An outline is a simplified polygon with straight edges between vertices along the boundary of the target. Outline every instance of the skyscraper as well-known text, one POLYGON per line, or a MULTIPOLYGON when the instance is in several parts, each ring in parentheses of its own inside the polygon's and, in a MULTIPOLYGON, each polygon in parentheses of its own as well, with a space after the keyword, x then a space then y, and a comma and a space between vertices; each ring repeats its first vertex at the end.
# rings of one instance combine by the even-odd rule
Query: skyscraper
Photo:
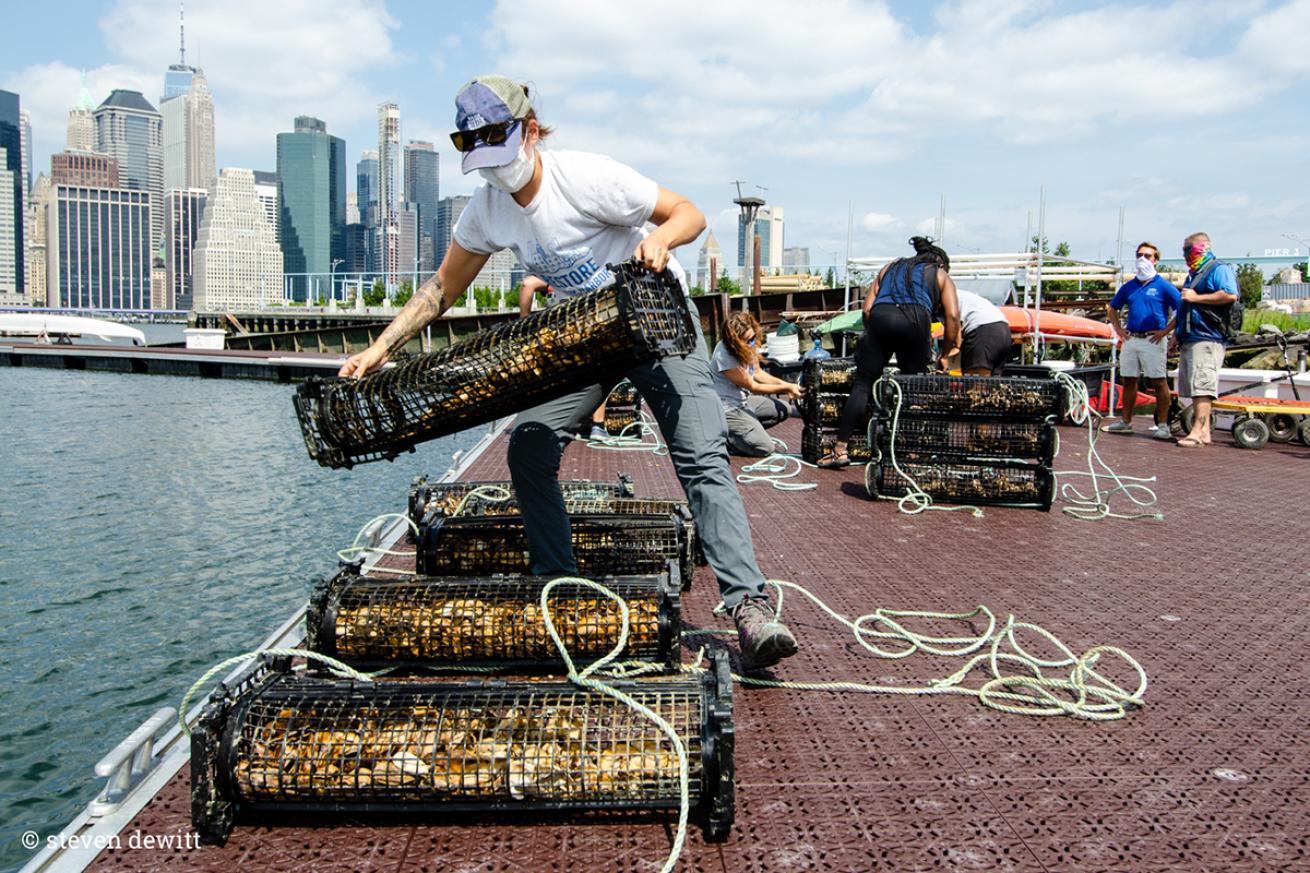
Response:
POLYGON ((164 90, 161 100, 161 105, 175 97, 181 96, 187 93, 191 88, 197 69, 186 64, 185 49, 184 8, 179 3, 179 64, 170 65, 165 73, 164 90))
POLYGON ((212 185, 215 173, 214 123, 212 94, 202 70, 195 70, 188 90, 178 95, 165 98, 161 104, 163 147, 164 190, 175 188, 207 188, 212 185))
POLYGON ((397 225, 399 233, 398 272, 401 277, 395 281, 403 281, 405 277, 425 270, 420 263, 420 245, 419 208, 417 204, 405 202, 397 213, 397 225))
POLYGON ((810 255, 808 247, 789 247, 782 250, 782 266, 784 274, 794 274, 810 268, 810 255))
POLYGON ((262 205, 255 194, 254 174, 251 170, 227 168, 220 173, 208 198, 197 234, 193 257, 194 294, 191 306, 198 311, 225 311, 257 309, 269 303, 283 301, 283 256, 262 205))
POLYGON ((434 247, 436 264, 440 264, 444 259, 452 240, 452 231, 462 212, 471 200, 469 195, 458 195, 438 200, 434 247))
POLYGON ((334 259, 344 260, 345 174, 345 143, 338 137, 327 135, 324 123, 316 118, 301 116, 296 118, 294 132, 277 134, 277 165, 281 247, 284 267, 290 279, 290 293, 293 300, 310 301, 328 293, 328 283, 334 259))
POLYGON ((84 73, 77 104, 69 111, 67 129, 66 147, 70 151, 95 151, 97 147, 96 136, 96 126, 93 114, 94 106, 86 86, 86 78, 84 73))
POLYGON ((67 151, 51 155, 51 183, 58 184, 91 187, 116 188, 120 187, 120 175, 117 161, 110 156, 92 152, 71 152, 67 151))
POLYGON ((149 309, 152 284, 151 215, 151 197, 148 191, 71 185, 53 185, 48 209, 47 256, 47 303, 56 307, 110 309, 149 309))
POLYGON ((378 156, 376 151, 367 149, 362 151, 360 159, 357 164, 357 201, 360 214, 360 222, 365 232, 365 265, 360 269, 366 271, 373 270, 378 260, 376 253, 376 231, 378 224, 378 156))
POLYGON ((22 174, 23 192, 25 197, 30 196, 33 181, 32 174, 32 132, 30 115, 28 111, 20 108, 20 129, 22 174))
POLYGON ((28 209, 30 236, 25 237, 26 285, 25 292, 31 305, 45 306, 47 297, 46 269, 47 251, 46 243, 47 223, 47 204, 50 196, 51 186, 50 178, 45 173, 39 173, 32 188, 28 209))
MULTIPOLYGON (((784 209, 780 206, 761 206, 758 212, 754 224, 754 233, 761 237, 761 270, 781 268, 784 239, 784 209)), ((737 263, 739 267, 747 267, 753 263, 753 240, 746 235, 744 216, 738 215, 738 256, 737 263)))
POLYGON ((0 172, 3 176, 0 180, 0 294, 25 295, 24 241, 23 227, 26 204, 23 180, 21 119, 19 96, 11 92, 0 90, 0 172))
POLYGON ((378 261, 376 269, 387 274, 395 273, 399 268, 399 231, 397 214, 400 206, 401 158, 400 109, 395 103, 382 103, 378 108, 379 165, 378 194, 379 205, 377 234, 378 246, 376 254, 378 261))
POLYGON ((714 235, 712 230, 710 230, 699 252, 695 277, 693 284, 702 288, 709 293, 714 293, 710 286, 710 261, 713 260, 717 270, 723 270, 725 266, 721 248, 714 235))
POLYGON ((194 248, 209 191, 204 188, 175 189, 168 190, 165 196, 165 206, 167 217, 165 239, 166 289, 164 309, 191 309, 193 303, 194 281, 194 248))
POLYGON ((278 178, 276 172, 261 171, 253 170, 254 180, 254 188, 256 196, 265 209, 266 217, 280 240, 280 212, 278 198, 278 178))
POLYGON ((404 149, 405 179, 405 200, 418 207, 419 250, 418 254, 420 271, 427 272, 435 269, 435 236, 437 203, 439 199, 439 156, 432 143, 411 140, 404 149))
POLYGON ((137 91, 117 89, 94 111, 97 137, 97 150, 118 160, 121 184, 126 188, 148 192, 150 196, 151 225, 149 243, 151 252, 158 252, 162 240, 163 222, 163 143, 161 114, 137 91))

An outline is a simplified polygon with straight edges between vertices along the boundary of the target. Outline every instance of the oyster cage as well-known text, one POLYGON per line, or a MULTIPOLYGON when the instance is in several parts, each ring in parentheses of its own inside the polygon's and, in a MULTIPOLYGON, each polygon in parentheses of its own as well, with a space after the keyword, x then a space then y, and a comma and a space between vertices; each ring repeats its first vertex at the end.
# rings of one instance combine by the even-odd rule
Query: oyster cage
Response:
MULTIPOLYGON (((1053 462, 1057 441, 1056 430, 1054 422, 962 419, 921 418, 901 416, 897 423, 895 447, 897 459, 946 458, 1001 459, 1035 461, 1048 466, 1053 462)), ((890 456, 891 442, 890 419, 882 419, 877 426, 877 445, 879 453, 885 457, 890 456)))
MULTIPOLYGON (((416 526, 422 523, 425 515, 432 513, 442 516, 453 515, 470 492, 478 488, 488 487, 497 488, 513 494, 513 483, 507 480, 468 481, 428 483, 425 476, 418 476, 410 488, 408 507, 409 518, 416 526)), ((599 482, 587 480, 563 480, 559 482, 566 504, 572 499, 578 500, 593 499, 607 496, 618 497, 633 497, 635 489, 631 475, 620 472, 617 482, 599 482)), ((465 504, 463 511, 472 514, 519 514, 517 500, 500 502, 475 498, 465 504)))
MULTIPOLYGON (((836 429, 824 429, 815 427, 807 423, 802 430, 801 454, 804 460, 812 464, 832 449, 836 441, 836 429)), ((848 455, 853 462, 867 462, 873 457, 866 433, 856 430, 848 443, 848 455)))
POLYGON ((576 297, 526 317, 505 322, 434 353, 422 354, 360 379, 311 378, 298 387, 295 406, 309 454, 323 466, 338 468, 376 460, 391 459, 420 443, 516 413, 657 358, 692 352, 696 336, 685 294, 672 272, 651 273, 631 261, 609 266, 617 280, 611 286, 576 297))
MULTIPOLYGON (((668 561, 676 562, 684 589, 690 585, 695 561, 694 526, 680 513, 667 512, 649 515, 596 514, 571 516, 572 547, 580 574, 592 579, 598 575, 649 575, 664 572, 668 561)), ((531 570, 528 541, 521 516, 459 516, 452 518, 427 518, 420 524, 416 554, 416 567, 419 574, 437 576, 488 576, 496 574, 528 574, 531 570)))
POLYGON ((853 377, 856 365, 853 357, 831 358, 820 359, 805 359, 802 372, 802 384, 808 393, 849 393, 853 384, 853 377))
MULTIPOLYGON (((835 429, 839 427, 844 406, 850 395, 849 391, 842 393, 808 393, 804 396, 802 410, 804 423, 818 428, 835 429)), ((869 423, 876 415, 876 408, 871 403, 866 406, 865 414, 856 427, 861 432, 866 431, 869 423)))
POLYGON ((896 410, 897 397, 893 382, 901 388, 900 416, 934 416, 950 418, 986 418, 1016 420, 1050 419, 1057 420, 1064 415, 1067 403, 1066 392, 1055 378, 1029 378, 962 376, 939 374, 909 375, 887 372, 873 388, 873 402, 889 416, 896 410))
MULTIPOLYGON (((540 594, 548 579, 530 576, 496 576, 478 579, 429 577, 397 579, 361 576, 353 564, 315 586, 307 612, 307 648, 368 670, 386 666, 429 667, 472 666, 511 669, 553 669, 562 672, 563 661, 547 632, 540 608, 540 594)), ((596 580, 623 598, 629 609, 629 641, 618 659, 651 661, 675 671, 680 663, 681 603, 677 565, 673 563, 660 575, 603 577, 596 580)), ((582 666, 605 656, 618 642, 623 623, 619 604, 595 591, 581 586, 560 585, 550 594, 551 615, 555 628, 575 664, 582 666)))
POLYGON ((629 381, 625 379, 612 389, 606 399, 603 425, 607 433, 618 436, 626 428, 640 420, 641 399, 635 386, 629 381))
MULTIPOLYGON (((291 675, 288 659, 261 668, 233 687, 221 686, 210 697, 191 737, 192 822, 203 842, 224 844, 238 816, 257 820, 261 812, 309 810, 342 813, 475 811, 513 813, 535 810, 677 809, 680 800, 677 755, 662 732, 650 721, 613 698, 559 680, 468 682, 397 680, 363 682, 291 675)), ((699 674, 621 681, 612 684, 671 723, 687 750, 692 811, 711 840, 726 837, 734 818, 732 688, 725 652, 714 652, 708 671, 699 674)))
MULTIPOLYGON (((926 463, 900 458, 899 449, 897 458, 900 468, 913 478, 918 486, 936 502, 946 503, 1030 507, 1049 511, 1054 498, 1055 478, 1048 466, 1020 464, 926 463)), ((897 498, 906 495, 908 485, 892 466, 890 459, 885 456, 866 470, 866 481, 870 496, 897 498)))

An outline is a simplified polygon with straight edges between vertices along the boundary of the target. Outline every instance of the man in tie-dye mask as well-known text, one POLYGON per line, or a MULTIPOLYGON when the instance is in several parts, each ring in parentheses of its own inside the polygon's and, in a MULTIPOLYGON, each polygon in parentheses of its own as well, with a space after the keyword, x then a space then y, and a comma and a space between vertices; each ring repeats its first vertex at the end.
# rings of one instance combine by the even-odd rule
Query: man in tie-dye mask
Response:
POLYGON ((1239 288, 1235 272, 1231 266, 1218 260, 1211 249, 1211 240, 1206 233, 1196 233, 1186 237, 1182 252, 1190 271, 1180 295, 1182 301, 1176 316, 1177 339, 1179 346, 1178 391, 1180 397, 1191 397, 1195 413, 1191 432, 1178 440, 1178 446, 1191 448, 1209 445, 1211 441, 1210 422, 1212 401, 1218 394, 1218 375, 1224 359, 1228 337, 1226 327, 1228 310, 1239 298, 1239 288))

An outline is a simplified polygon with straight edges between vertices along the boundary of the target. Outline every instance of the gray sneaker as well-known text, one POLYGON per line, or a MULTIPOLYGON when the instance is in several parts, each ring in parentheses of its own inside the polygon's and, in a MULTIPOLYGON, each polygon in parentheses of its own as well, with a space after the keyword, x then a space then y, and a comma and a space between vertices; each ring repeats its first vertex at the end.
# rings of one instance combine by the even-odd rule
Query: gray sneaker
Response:
POLYGON ((1157 424, 1154 429, 1153 438, 1160 440, 1174 440, 1169 423, 1157 424))
POLYGON ((797 652, 796 640, 786 626, 776 619, 773 605, 768 597, 750 597, 743 600, 730 611, 738 629, 742 666, 746 672, 769 667, 797 652))
POLYGON ((1114 433, 1125 434, 1134 432, 1132 425, 1124 422, 1121 418, 1108 425, 1102 426, 1102 431, 1110 433, 1114 433))

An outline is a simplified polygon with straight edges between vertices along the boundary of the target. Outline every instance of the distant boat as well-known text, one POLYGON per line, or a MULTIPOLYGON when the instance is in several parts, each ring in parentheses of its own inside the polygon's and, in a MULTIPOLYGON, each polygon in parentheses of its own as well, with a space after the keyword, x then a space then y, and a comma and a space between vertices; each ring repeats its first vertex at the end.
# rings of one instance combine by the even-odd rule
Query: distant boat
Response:
POLYGON ((114 322, 77 316, 17 313, 0 313, 0 336, 11 337, 32 337, 38 342, 71 342, 72 338, 87 336, 97 337, 106 341, 127 340, 137 346, 145 346, 145 335, 141 330, 114 322))

